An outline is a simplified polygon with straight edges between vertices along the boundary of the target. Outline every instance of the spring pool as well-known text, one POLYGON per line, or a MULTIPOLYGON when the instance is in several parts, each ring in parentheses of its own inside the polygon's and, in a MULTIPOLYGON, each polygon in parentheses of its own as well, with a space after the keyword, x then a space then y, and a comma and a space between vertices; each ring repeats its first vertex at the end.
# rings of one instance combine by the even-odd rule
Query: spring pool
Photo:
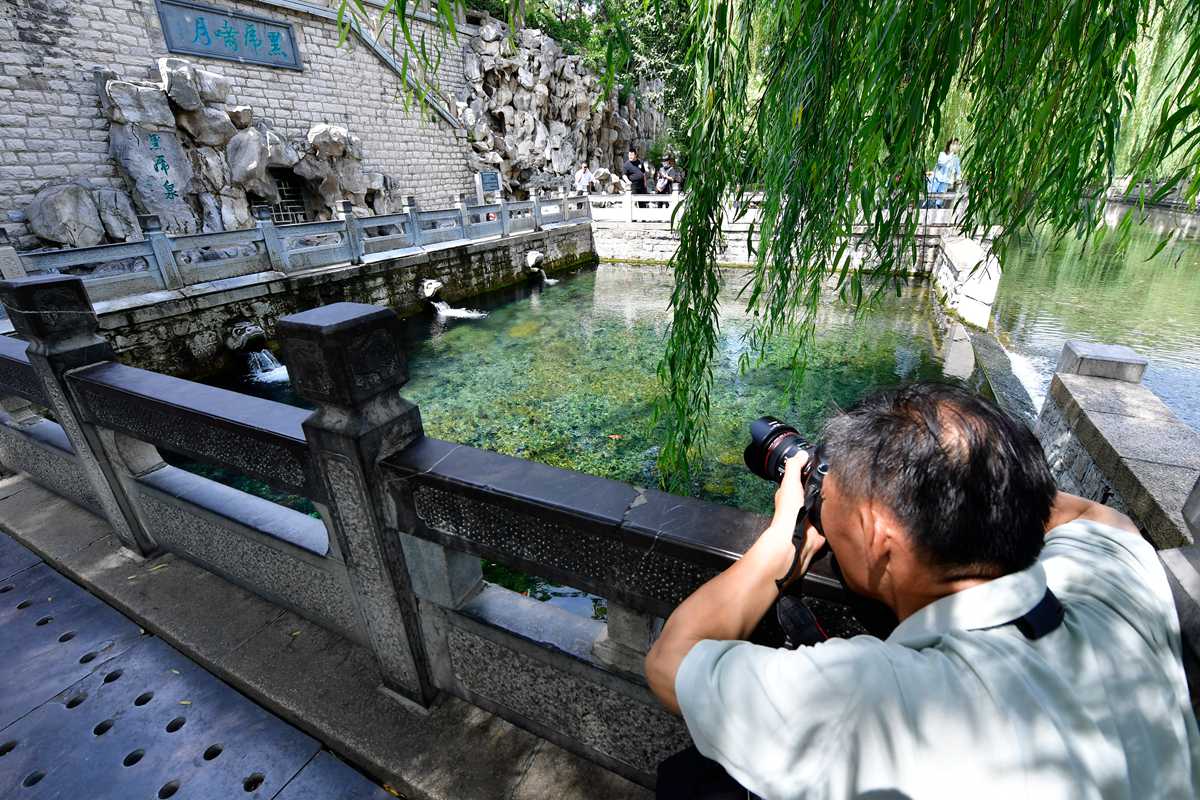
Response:
MULTIPOLYGON (((563 276, 553 285, 535 282, 468 302, 488 316, 423 314, 406 320, 404 338, 411 376, 403 395, 419 405, 427 435, 647 487, 657 486, 657 438, 650 419, 659 384, 656 369, 668 323, 672 275, 665 267, 607 263, 563 276)), ((690 492, 696 497, 762 512, 771 510, 774 486, 751 475, 741 462, 750 420, 765 414, 777 416, 815 433, 829 415, 872 389, 918 379, 946 379, 939 359, 936 328, 928 288, 916 281, 900 295, 883 297, 877 310, 859 317, 831 296, 819 312, 817 336, 797 392, 790 393, 786 361, 792 342, 778 340, 764 362, 743 373, 737 369, 749 321, 736 297, 740 276, 731 273, 722 297, 722 323, 711 408, 709 441, 690 492)), ((485 562, 485 578, 586 616, 601 618, 607 613, 603 599, 485 562)), ((304 406, 291 390, 285 369, 274 368, 226 377, 218 383, 233 390, 304 406)), ((303 499, 283 496, 256 482, 198 465, 187 465, 190 469, 303 510, 311 509, 303 499)))

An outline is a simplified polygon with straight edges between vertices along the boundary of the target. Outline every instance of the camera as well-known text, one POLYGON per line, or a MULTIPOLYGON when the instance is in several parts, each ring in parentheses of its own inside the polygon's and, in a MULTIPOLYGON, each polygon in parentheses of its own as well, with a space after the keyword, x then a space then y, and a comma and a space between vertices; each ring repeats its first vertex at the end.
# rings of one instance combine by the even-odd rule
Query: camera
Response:
POLYGON ((750 428, 751 439, 744 451, 744 460, 747 467, 752 473, 764 479, 778 484, 782 481, 787 460, 803 451, 809 457, 802 472, 807 517, 816 529, 823 534, 823 530, 820 522, 821 488, 823 481, 829 470, 829 466, 824 457, 824 447, 812 445, 794 428, 773 417, 763 416, 751 423, 750 428))

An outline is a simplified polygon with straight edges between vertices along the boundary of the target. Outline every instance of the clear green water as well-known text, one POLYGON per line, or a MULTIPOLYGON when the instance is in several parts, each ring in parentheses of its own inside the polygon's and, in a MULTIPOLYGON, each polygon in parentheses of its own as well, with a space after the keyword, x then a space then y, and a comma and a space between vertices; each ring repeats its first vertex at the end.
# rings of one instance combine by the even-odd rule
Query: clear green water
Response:
MULTIPOLYGON (((671 275, 661 267, 603 264, 540 289, 533 287, 469 303, 490 313, 485 319, 438 321, 432 313, 407 321, 410 377, 403 394, 420 405, 427 435, 644 486, 657 485, 657 443, 651 423, 652 407, 659 385, 655 372, 666 328, 671 275)), ((740 375, 737 366, 748 321, 734 296, 740 283, 734 275, 726 295, 712 404, 709 443, 692 495, 757 511, 770 510, 773 487, 750 475, 741 462, 750 420, 767 413, 814 432, 835 408, 851 404, 869 390, 907 380, 942 378, 924 284, 915 284, 901 297, 888 297, 877 312, 857 318, 833 298, 820 312, 817 341, 795 400, 789 398, 786 359, 791 343, 780 341, 765 363, 740 375)), ((238 379, 232 388, 295 404, 287 382, 264 383, 238 379)))
POLYGON ((1014 357, 1014 367, 1038 402, 1045 393, 1064 342, 1070 338, 1130 346, 1151 361, 1143 382, 1189 424, 1200 429, 1200 238, 1178 238, 1153 260, 1147 261, 1164 234, 1188 219, 1156 214, 1151 223, 1135 229, 1128 249, 1124 253, 1107 244, 1085 249, 1074 239, 1059 243, 1047 236, 1032 238, 1006 261, 993 311, 993 331, 1014 357))
MULTIPOLYGON (((472 301, 471 306, 489 311, 487 318, 439 320, 432 312, 407 320, 405 337, 411 378, 403 393, 420 406, 426 432, 432 436, 648 487, 657 486, 657 442, 651 422, 653 400, 660 387, 655 373, 667 325, 671 275, 661 267, 604 264, 593 270, 583 270, 547 287, 528 286, 472 301)), ((789 399, 786 360, 791 344, 783 340, 763 364, 741 375, 737 367, 747 323, 734 294, 741 281, 734 275, 726 295, 712 404, 710 441, 692 495, 761 512, 771 509, 773 486, 749 474, 741 461, 750 420, 770 413, 814 432, 836 407, 851 404, 869 390, 907 380, 942 378, 925 286, 916 283, 902 297, 888 297, 877 312, 857 318, 833 299, 821 310, 816 343, 796 399, 789 399)), ((606 613, 605 600, 484 561, 485 578, 585 616, 602 619, 606 613)), ((236 376, 222 383, 229 388, 299 405, 282 370, 266 381, 236 376)), ((186 465, 209 476, 303 510, 310 508, 304 499, 282 497, 261 485, 202 466, 186 465)))

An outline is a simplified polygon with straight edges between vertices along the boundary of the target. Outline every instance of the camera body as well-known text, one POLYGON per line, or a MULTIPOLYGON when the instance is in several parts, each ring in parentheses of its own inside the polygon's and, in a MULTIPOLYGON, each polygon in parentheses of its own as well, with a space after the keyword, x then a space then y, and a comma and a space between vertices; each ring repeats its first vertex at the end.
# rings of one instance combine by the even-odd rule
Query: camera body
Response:
POLYGON ((806 452, 808 459, 802 472, 805 498, 805 509, 808 519, 819 532, 824 533, 820 522, 821 487, 830 467, 824 457, 824 447, 812 445, 793 427, 773 417, 765 416, 757 419, 750 425, 751 440, 744 451, 744 462, 752 473, 764 479, 778 484, 782 482, 787 460, 801 452, 806 452))

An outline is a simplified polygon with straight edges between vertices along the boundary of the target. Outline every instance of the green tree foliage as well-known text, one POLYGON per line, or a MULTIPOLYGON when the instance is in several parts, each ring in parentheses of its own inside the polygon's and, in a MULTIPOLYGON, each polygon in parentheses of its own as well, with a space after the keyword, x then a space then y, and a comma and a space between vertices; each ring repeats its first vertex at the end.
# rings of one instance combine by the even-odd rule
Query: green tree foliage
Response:
MULTIPOLYGON (((756 262, 741 297, 756 321, 747 337, 758 354, 785 332, 798 342, 791 361, 799 371, 825 285, 832 283, 848 304, 866 308, 880 293, 899 288, 916 252, 918 209, 930 153, 937 151, 949 114, 968 122, 972 132, 961 159, 972 188, 964 209, 967 234, 999 228, 994 248, 1002 261, 1010 243, 1037 225, 1086 240, 1101 228, 1105 194, 1121 162, 1137 176, 1162 179, 1161 196, 1182 180, 1193 201, 1200 189, 1200 8, 1194 0, 867 0, 833 3, 822 0, 687 0, 687 14, 670 21, 679 28, 680 46, 670 51, 686 73, 680 139, 689 164, 689 198, 676 222, 682 240, 674 259, 673 319, 660 371, 663 394, 657 410, 667 432, 659 462, 671 488, 686 488, 695 457, 704 444, 718 326, 720 277, 716 265, 726 204, 733 198, 761 193, 756 262), (858 236, 875 255, 861 271, 850 270, 850 236, 858 236), (1156 25, 1164 50, 1157 59, 1142 51, 1156 25), (1150 106, 1139 121, 1132 112, 1140 98, 1150 106)), ((613 31, 624 42, 638 26, 613 23, 613 31)), ((604 61, 612 73, 612 38, 604 61)), ((1130 216, 1117 235, 1128 235, 1130 216)))

